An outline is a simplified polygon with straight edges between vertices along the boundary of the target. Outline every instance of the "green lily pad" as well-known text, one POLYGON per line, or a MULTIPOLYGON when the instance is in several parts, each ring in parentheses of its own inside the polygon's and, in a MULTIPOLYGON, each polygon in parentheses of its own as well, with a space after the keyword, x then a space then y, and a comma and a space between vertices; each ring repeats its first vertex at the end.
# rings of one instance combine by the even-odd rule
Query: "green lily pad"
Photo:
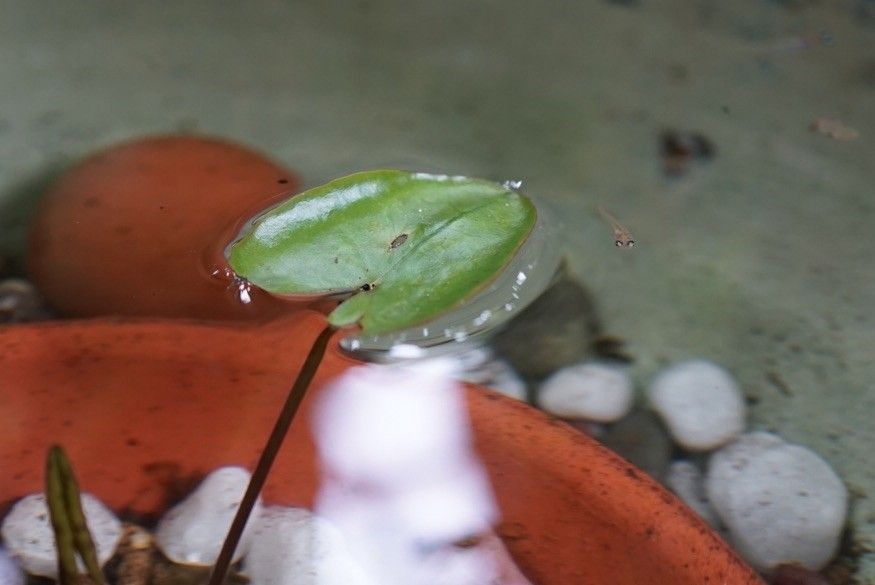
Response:
POLYGON ((535 225, 536 212, 531 200, 501 184, 475 179, 386 170, 362 172, 341 178, 293 197, 251 220, 225 252, 235 273, 268 292, 279 295, 351 295, 329 315, 329 322, 336 326, 359 324, 365 333, 385 333, 424 322, 463 303, 498 274, 511 259, 535 225))

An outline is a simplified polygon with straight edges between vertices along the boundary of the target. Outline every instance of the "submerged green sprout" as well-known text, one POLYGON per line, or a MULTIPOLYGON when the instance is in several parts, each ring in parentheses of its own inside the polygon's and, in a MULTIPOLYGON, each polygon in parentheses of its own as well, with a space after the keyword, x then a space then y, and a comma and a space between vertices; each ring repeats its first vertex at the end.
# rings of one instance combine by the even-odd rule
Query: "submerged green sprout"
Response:
POLYGON ((329 323, 337 327, 358 324, 365 333, 385 333, 422 323, 461 304, 499 274, 526 239, 535 224, 537 214, 531 200, 505 185, 476 179, 387 170, 356 173, 302 193, 274 207, 250 221, 226 251, 232 270, 253 284, 276 295, 339 295, 350 296, 329 315, 329 323))
POLYGON ((90 582, 80 574, 76 560, 76 553, 81 557, 92 583, 99 585, 105 585, 105 580, 101 571, 95 545, 87 524, 82 507, 79 488, 70 463, 61 447, 53 445, 48 452, 46 466, 46 498, 56 542, 59 567, 59 581, 61 585, 71 585, 90 582))

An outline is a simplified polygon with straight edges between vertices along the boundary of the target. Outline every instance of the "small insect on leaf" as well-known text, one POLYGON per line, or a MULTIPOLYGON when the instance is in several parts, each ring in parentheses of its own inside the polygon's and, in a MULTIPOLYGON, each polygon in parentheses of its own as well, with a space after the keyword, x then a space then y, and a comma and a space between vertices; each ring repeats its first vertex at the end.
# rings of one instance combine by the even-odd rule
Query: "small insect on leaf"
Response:
POLYGON ((394 249, 400 246, 406 242, 408 238, 408 234, 402 233, 392 240, 390 244, 390 249, 394 249))
POLYGON ((464 303, 495 278, 513 258, 536 224, 536 209, 530 200, 511 186, 477 179, 379 169, 350 175, 292 197, 252 219, 225 251, 234 273, 254 285, 276 295, 350 295, 327 318, 333 326, 359 325, 363 332, 377 334, 395 331, 429 320, 464 303))

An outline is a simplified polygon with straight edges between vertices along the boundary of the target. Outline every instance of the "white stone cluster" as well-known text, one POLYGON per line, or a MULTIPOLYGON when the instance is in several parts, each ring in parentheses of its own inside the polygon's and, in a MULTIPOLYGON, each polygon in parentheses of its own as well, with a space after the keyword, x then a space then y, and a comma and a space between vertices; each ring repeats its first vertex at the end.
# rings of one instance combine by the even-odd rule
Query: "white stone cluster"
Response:
MULTIPOLYGON (((665 472, 664 483, 701 517, 726 537, 741 555, 756 568, 768 572, 783 563, 797 563, 814 571, 828 564, 837 550, 847 511, 847 491, 841 480, 823 459, 804 447, 789 444, 774 434, 759 432, 745 434, 746 401, 739 385, 726 369, 706 359, 693 359, 672 364, 656 374, 644 390, 648 405, 662 420, 672 440, 691 455, 692 459, 673 462, 665 472), (709 456, 706 472, 702 468, 703 456, 709 456)), ((625 368, 587 361, 557 371, 539 387, 539 405, 544 411, 573 422, 576 426, 613 423, 631 411, 634 395, 633 383, 625 368)))
MULTIPOLYGON (((219 468, 208 475, 191 495, 164 515, 156 529, 156 543, 169 559, 179 563, 201 565, 212 565, 217 557, 250 477, 249 472, 239 467, 219 468)), ((57 555, 54 536, 44 494, 36 493, 23 498, 16 503, 4 519, 0 531, 9 556, 27 573, 57 579, 57 555)), ((122 536, 122 523, 106 506, 90 494, 82 494, 83 511, 98 552, 98 559, 101 565, 111 558, 122 536)), ((246 529, 235 559, 239 559, 247 550, 252 530, 246 529)), ((5 557, 3 552, 0 556, 0 585, 6 585, 3 575, 13 575, 5 571, 3 564, 5 557)), ((260 501, 256 506, 249 524, 257 523, 261 508, 260 501)))
POLYGON ((706 475, 691 460, 672 463, 665 482, 689 507, 726 536, 740 554, 757 569, 768 572, 783 563, 796 563, 813 570, 822 568, 835 556, 847 511, 847 491, 841 480, 825 461, 809 449, 788 443, 772 433, 754 432, 742 435, 745 425, 744 399, 738 384, 724 368, 705 360, 691 360, 672 365, 658 374, 647 389, 648 402, 664 422, 675 442, 690 452, 715 451, 709 456, 706 475))

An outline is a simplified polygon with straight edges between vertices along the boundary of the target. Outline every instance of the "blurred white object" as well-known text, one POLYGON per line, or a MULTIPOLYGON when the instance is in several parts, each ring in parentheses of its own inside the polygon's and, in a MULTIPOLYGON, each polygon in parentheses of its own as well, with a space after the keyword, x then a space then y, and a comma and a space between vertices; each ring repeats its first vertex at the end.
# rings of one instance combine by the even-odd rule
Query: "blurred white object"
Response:
POLYGON ((0 547, 0 585, 25 585, 25 577, 24 573, 17 563, 7 552, 4 548, 0 547))
POLYGON ((730 532, 731 540, 740 554, 757 569, 767 571, 783 563, 797 563, 809 569, 818 570, 829 562, 837 550, 847 511, 847 491, 841 480, 828 464, 815 453, 803 447, 789 444, 768 433, 756 433, 724 448, 729 454, 715 453, 708 475, 707 488, 713 504, 730 532))
MULTIPOLYGON (((250 479, 249 471, 239 467, 224 467, 211 472, 192 494, 164 515, 158 525, 155 536, 156 544, 168 558, 179 563, 201 565, 210 565, 214 564, 250 479)), ((241 558, 247 549, 251 528, 258 518, 262 502, 258 500, 253 510, 235 554, 234 560, 241 558)))
POLYGON ((311 585, 319 583, 344 583, 348 585, 380 585, 368 579, 346 549, 342 534, 327 521, 314 515, 308 510, 301 508, 270 506, 264 508, 260 516, 253 526, 249 551, 244 559, 242 570, 254 585, 311 585))
MULTIPOLYGON (((519 574, 506 570, 511 561, 503 547, 475 545, 460 548, 456 543, 471 538, 487 540, 498 514, 486 475, 474 455, 463 394, 453 376, 459 369, 458 363, 446 358, 383 366, 374 365, 351 368, 327 390, 318 409, 315 429, 326 481, 318 498, 316 511, 340 530, 347 549, 366 574, 368 581, 382 585, 469 585, 489 583, 527 583, 519 574)), ((326 585, 348 585, 350 581, 323 579, 317 582, 326 585)))
POLYGON ((562 368, 555 372, 541 385, 538 396, 538 404, 545 411, 562 418, 579 419, 596 422, 613 422, 625 416, 631 409, 634 395, 632 382, 625 369, 605 364, 595 363, 582 363, 562 368))
POLYGON ((710 450, 728 442, 744 431, 745 405, 741 391, 732 376, 724 368, 705 360, 692 360, 676 364, 660 372, 652 382, 648 390, 648 397, 653 409, 663 418, 674 440, 686 449, 695 451, 710 450))
POLYGON ((688 506, 715 529, 719 530, 722 525, 718 516, 710 504, 705 493, 703 475, 700 470, 693 462, 684 460, 673 461, 669 467, 666 477, 666 485, 688 506))
MULTIPOLYGON (((8 552, 24 570, 31 574, 57 579, 57 555, 54 535, 50 522, 49 513, 44 494, 39 493, 26 496, 17 502, 6 516, 0 529, 4 543, 8 552)), ((96 546, 99 562, 102 566, 113 554, 122 534, 121 523, 111 511, 98 500, 90 494, 82 494, 81 499, 83 512, 96 546)), ((80 568, 84 568, 80 561, 80 568)))
MULTIPOLYGON (((471 344, 468 348, 453 354, 452 358, 445 359, 452 359, 454 376, 458 380, 487 387, 516 400, 526 401, 527 387, 525 382, 506 360, 495 358, 491 349, 486 346, 477 344, 471 344)), ((427 357, 427 351, 420 347, 408 344, 399 344, 392 347, 388 353, 389 358, 394 360, 411 359, 421 359, 427 357)))

